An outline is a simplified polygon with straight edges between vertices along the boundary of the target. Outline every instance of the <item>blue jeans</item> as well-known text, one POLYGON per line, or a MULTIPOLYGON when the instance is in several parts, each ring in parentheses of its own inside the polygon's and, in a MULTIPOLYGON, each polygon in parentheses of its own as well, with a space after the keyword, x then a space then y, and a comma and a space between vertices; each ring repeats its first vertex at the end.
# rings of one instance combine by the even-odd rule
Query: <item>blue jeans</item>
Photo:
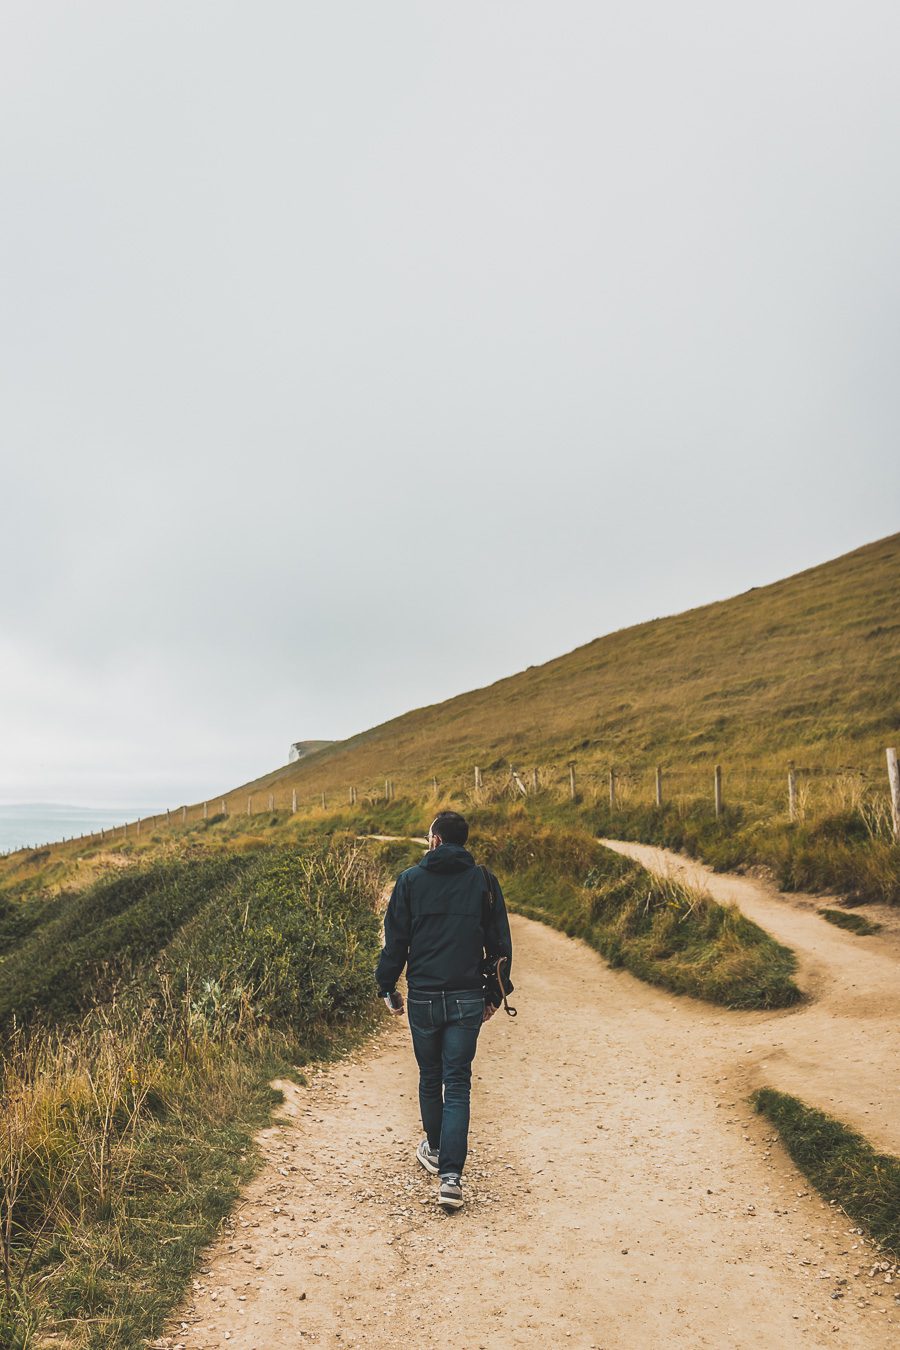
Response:
POLYGON ((419 1101, 423 1126, 431 1149, 439 1153, 439 1172, 442 1177, 462 1173, 466 1158, 470 1110, 471 1068, 483 1019, 484 999, 480 989, 433 993, 410 991, 406 1002, 414 1050, 419 1068, 419 1101))

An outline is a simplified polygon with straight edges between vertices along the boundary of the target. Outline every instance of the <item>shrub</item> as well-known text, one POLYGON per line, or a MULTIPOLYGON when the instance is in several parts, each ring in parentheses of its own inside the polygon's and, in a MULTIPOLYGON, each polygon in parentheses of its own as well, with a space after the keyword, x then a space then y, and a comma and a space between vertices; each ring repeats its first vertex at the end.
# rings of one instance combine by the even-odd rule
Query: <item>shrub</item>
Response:
POLYGON ((379 944, 379 925, 376 915, 381 871, 362 846, 345 845, 308 851, 289 848, 263 852, 226 891, 204 906, 163 953, 159 968, 170 980, 176 997, 206 980, 208 996, 237 1010, 245 1001, 258 1019, 302 1030, 321 1020, 340 1021, 356 1015, 371 996, 374 965, 379 944))

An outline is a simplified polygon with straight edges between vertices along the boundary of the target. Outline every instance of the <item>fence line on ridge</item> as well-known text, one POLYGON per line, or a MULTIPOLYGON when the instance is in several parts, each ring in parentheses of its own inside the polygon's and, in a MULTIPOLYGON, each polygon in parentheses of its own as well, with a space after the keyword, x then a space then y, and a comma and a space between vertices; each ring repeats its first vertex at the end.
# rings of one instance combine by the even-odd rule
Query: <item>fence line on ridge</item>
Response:
MULTIPOLYGON (((509 761, 495 761, 491 766, 473 765, 469 773, 440 778, 432 773, 418 783, 400 781, 409 796, 465 801, 477 806, 508 798, 524 801, 549 797, 596 805, 603 803, 613 812, 629 806, 652 805, 660 809, 669 804, 707 799, 720 818, 730 805, 771 805, 782 798, 790 821, 801 821, 808 813, 813 786, 829 785, 833 804, 842 809, 861 809, 873 828, 886 828, 900 843, 900 763, 896 747, 886 747, 888 794, 884 797, 884 777, 872 767, 799 765, 791 761, 782 769, 739 766, 730 770, 726 764, 683 766, 659 764, 637 768, 570 759, 550 764, 536 764, 522 771, 509 761), (764 796, 750 794, 750 783, 770 786, 764 796)), ((397 798, 397 781, 389 775, 375 785, 350 784, 339 792, 323 789, 303 801, 295 787, 247 793, 243 810, 238 792, 218 798, 218 811, 210 813, 210 801, 166 809, 153 816, 79 835, 78 842, 127 841, 130 829, 138 839, 146 832, 203 822, 208 828, 232 816, 293 815, 311 807, 323 811, 348 807, 388 805, 397 798)), ((20 852, 49 850, 51 843, 6 851, 4 858, 20 852)), ((74 843, 75 836, 56 842, 74 843)))

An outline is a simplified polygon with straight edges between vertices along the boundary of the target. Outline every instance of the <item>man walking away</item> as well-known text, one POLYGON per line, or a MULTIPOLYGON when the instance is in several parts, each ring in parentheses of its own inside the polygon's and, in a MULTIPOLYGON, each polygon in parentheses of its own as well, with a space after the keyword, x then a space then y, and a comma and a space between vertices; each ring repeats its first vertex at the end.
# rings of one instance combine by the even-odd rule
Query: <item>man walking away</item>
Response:
POLYGON ((415 1155, 427 1172, 440 1175, 439 1204, 451 1211, 463 1205, 461 1178, 466 1158, 470 1109, 471 1068, 481 1027, 497 1010, 485 1000, 482 967, 485 957, 507 957, 506 973, 511 968, 512 950, 508 918, 498 882, 489 872, 493 901, 489 904, 483 871, 465 847, 469 825, 459 813, 444 810, 435 818, 429 830, 428 851, 419 863, 403 872, 397 879, 385 916, 385 944, 375 973, 379 991, 394 1014, 402 1015, 404 1002, 394 986, 406 965, 408 990, 408 1018, 419 1071, 419 1102, 425 1136, 415 1155))

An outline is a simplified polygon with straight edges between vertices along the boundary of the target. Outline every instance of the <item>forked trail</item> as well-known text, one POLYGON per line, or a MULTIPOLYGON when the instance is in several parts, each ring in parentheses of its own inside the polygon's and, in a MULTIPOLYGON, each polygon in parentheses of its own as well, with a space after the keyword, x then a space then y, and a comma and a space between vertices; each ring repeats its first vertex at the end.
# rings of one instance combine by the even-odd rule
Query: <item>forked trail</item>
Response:
POLYGON ((785 896, 760 881, 731 874, 717 874, 701 864, 654 846, 605 840, 607 846, 635 859, 652 871, 671 875, 710 892, 721 903, 735 902, 744 913, 793 950, 798 958, 797 981, 811 1000, 785 1019, 778 1017, 760 1046, 766 1048, 758 1077, 762 1083, 793 1094, 857 1128, 879 1149, 900 1155, 900 925, 895 911, 887 910, 878 917, 886 924, 885 933, 862 938, 827 923, 816 911, 827 903, 819 897, 800 895, 785 896))
POLYGON ((474 1067, 473 1122, 464 1211, 448 1217, 435 1207, 436 1184, 412 1159, 419 1132, 415 1069, 404 1019, 350 1058, 316 1073, 305 1088, 285 1083, 284 1122, 262 1132, 266 1162, 195 1281, 194 1291, 160 1344, 194 1350, 292 1350, 301 1345, 477 1349, 501 1346, 646 1347, 887 1347, 899 1343, 900 1307, 883 1275, 869 1276, 874 1255, 843 1214, 825 1205, 809 1190, 746 1097, 762 1081, 785 1088, 863 1127, 874 1143, 898 1147, 887 1107, 898 1051, 868 1051, 897 1024, 897 1002, 878 972, 898 969, 889 943, 831 931, 817 915, 792 909, 755 883, 732 880, 750 889, 739 902, 802 955, 800 979, 822 1001, 779 1013, 731 1013, 659 991, 607 966, 591 949, 539 924, 514 916, 518 1019, 496 1018, 484 1029, 474 1067), (782 908, 785 926, 801 923, 802 942, 750 908, 755 902, 782 908))

